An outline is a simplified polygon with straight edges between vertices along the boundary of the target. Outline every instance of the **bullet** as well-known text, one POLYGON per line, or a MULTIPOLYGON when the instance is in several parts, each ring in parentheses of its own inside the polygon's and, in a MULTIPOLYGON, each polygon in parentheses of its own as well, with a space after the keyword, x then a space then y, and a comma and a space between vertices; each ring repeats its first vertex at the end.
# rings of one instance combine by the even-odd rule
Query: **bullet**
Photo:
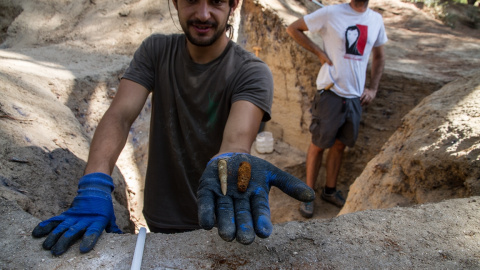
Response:
POLYGON ((227 192, 227 161, 224 159, 220 159, 217 164, 218 166, 218 173, 220 181, 221 186, 221 190, 224 196, 227 192))

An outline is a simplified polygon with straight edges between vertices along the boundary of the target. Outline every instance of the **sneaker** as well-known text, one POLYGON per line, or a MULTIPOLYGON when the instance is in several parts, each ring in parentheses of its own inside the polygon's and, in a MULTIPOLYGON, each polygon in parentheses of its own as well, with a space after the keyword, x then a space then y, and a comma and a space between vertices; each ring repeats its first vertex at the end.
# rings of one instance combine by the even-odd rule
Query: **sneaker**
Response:
POLYGON ((326 194, 325 191, 324 189, 321 195, 321 198, 326 201, 331 203, 339 207, 343 207, 345 203, 345 200, 342 195, 341 191, 337 191, 332 194, 326 194))
POLYGON ((311 218, 313 215, 314 206, 314 202, 307 202, 309 203, 302 202, 299 210, 302 216, 306 218, 311 218))

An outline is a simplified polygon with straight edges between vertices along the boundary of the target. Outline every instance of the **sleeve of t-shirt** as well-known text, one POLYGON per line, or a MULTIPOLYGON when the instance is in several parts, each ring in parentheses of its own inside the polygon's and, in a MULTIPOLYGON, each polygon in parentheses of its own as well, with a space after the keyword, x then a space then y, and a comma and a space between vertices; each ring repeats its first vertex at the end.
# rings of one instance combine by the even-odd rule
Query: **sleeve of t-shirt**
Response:
POLYGON ((145 87, 148 91, 152 91, 154 86, 154 76, 155 72, 154 67, 154 56, 153 54, 154 40, 152 36, 144 40, 140 46, 136 51, 131 61, 122 78, 130 80, 140 84, 145 87))
POLYGON ((388 40, 386 33, 384 24, 383 23, 383 19, 381 18, 380 17, 381 21, 381 27, 379 32, 378 35, 377 39, 374 45, 374 47, 378 47, 386 43, 388 40))
POLYGON ((271 108, 273 100, 273 88, 274 90, 273 77, 271 71, 267 65, 260 61, 251 61, 250 63, 246 64, 236 80, 234 93, 232 97, 232 103, 241 100, 249 101, 264 111, 264 115, 262 121, 269 121, 271 118, 271 108))
POLYGON ((328 21, 329 7, 324 7, 304 16, 304 20, 309 31, 313 33, 318 32, 322 29, 327 21, 328 21))

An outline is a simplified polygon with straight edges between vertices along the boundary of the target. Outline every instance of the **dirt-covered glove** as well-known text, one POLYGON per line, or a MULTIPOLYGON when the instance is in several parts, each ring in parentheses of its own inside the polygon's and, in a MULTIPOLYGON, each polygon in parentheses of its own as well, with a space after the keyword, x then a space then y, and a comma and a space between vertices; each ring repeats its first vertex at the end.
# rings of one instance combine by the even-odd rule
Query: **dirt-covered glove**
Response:
POLYGON ((219 236, 226 241, 231 241, 236 238, 239 243, 250 244, 254 241, 256 235, 262 238, 270 237, 273 227, 270 217, 270 210, 268 197, 271 186, 275 186, 291 197, 304 202, 314 201, 315 195, 314 191, 299 179, 281 170, 265 160, 243 153, 225 153, 211 160, 208 164, 200 180, 199 187, 197 192, 199 223, 202 228, 210 231, 217 222, 219 236), (237 186, 238 172, 241 163, 246 161, 250 164, 251 172, 251 177, 246 191, 239 191, 237 186), (219 178, 218 163, 219 159, 225 159, 227 163, 227 194, 223 195, 219 178))
POLYGON ((116 226, 111 194, 114 188, 113 180, 109 175, 102 173, 93 173, 83 176, 80 180, 78 186, 78 194, 74 199, 71 208, 59 215, 51 218, 40 223, 35 227, 32 233, 32 237, 41 237, 49 235, 43 243, 43 248, 51 251, 53 255, 58 256, 62 254, 77 240, 83 236, 80 246, 80 252, 85 253, 92 250, 103 230, 115 233, 122 233, 122 231, 116 226))

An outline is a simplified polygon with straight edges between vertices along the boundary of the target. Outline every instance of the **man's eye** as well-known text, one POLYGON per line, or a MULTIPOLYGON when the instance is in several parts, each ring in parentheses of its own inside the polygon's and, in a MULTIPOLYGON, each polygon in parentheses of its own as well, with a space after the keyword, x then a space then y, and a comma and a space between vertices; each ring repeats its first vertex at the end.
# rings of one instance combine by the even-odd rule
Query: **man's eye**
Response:
POLYGON ((226 2, 226 0, 212 0, 212 3, 216 5, 220 5, 226 2))

